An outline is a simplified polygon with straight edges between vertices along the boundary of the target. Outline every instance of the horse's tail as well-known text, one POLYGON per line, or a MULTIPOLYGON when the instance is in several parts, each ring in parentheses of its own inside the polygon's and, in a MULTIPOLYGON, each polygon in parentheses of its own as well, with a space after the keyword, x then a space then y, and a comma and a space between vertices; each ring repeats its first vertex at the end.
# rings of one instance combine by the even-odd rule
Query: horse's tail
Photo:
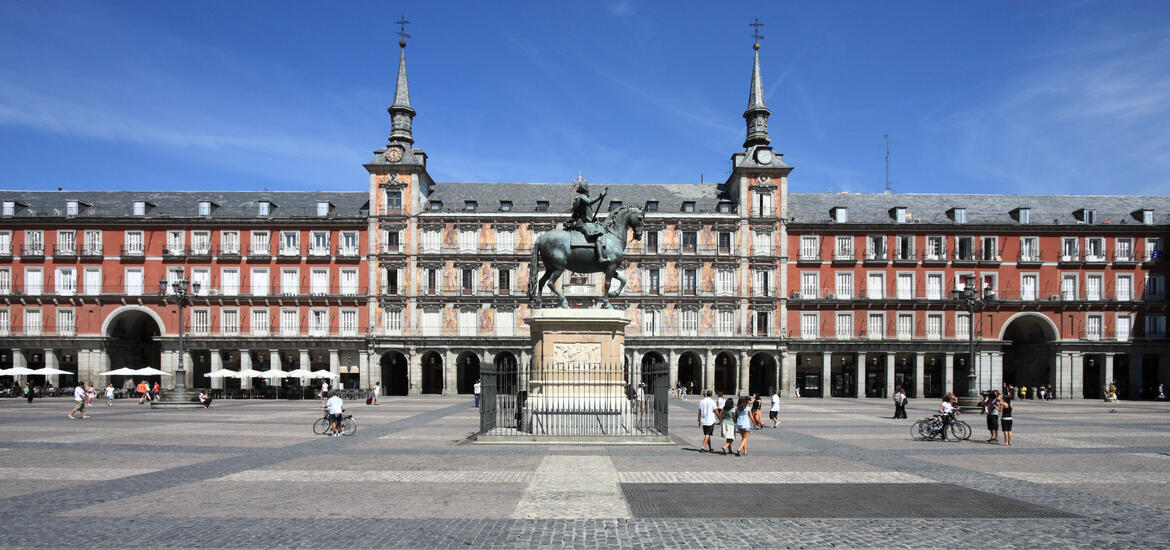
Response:
POLYGON ((531 254, 531 258, 528 271, 528 296, 530 300, 534 300, 538 292, 537 267, 539 260, 539 244, 541 240, 539 237, 533 241, 531 254))

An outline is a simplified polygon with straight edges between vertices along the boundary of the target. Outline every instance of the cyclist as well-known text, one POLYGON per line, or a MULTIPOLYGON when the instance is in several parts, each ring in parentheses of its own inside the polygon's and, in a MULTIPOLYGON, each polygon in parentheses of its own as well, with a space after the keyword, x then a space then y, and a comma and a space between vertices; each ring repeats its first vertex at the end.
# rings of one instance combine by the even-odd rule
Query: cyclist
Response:
POLYGON ((340 437, 342 430, 343 410, 344 412, 343 400, 338 396, 336 391, 330 393, 325 405, 328 410, 333 429, 332 437, 340 437))
POLYGON ((942 399, 938 410, 941 415, 941 422, 940 435, 942 440, 947 440, 947 433, 954 418, 955 409, 954 404, 957 400, 953 393, 947 392, 942 399))

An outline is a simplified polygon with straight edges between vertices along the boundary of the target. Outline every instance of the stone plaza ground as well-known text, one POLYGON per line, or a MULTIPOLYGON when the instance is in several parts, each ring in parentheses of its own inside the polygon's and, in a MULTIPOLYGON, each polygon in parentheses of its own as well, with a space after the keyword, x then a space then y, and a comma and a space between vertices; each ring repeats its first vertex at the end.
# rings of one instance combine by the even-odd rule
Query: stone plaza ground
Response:
POLYGON ((728 457, 697 452, 696 399, 671 401, 671 427, 676 445, 606 447, 487 445, 468 442, 479 421, 468 396, 384 398, 380 406, 349 405, 360 426, 354 437, 332 438, 312 435, 311 425, 320 415, 316 401, 218 401, 211 410, 153 410, 126 399, 109 408, 98 399, 86 420, 68 420, 69 399, 0 400, 0 517, 5 518, 0 547, 117 548, 620 548, 699 547, 1162 548, 1170 545, 1170 403, 1122 403, 1116 415, 1101 401, 1017 402, 1014 446, 988 445, 982 416, 967 416, 976 433, 968 443, 921 442, 910 439, 909 422, 929 414, 934 400, 914 400, 908 420, 890 420, 892 409, 885 400, 785 400, 781 427, 752 433, 749 457, 728 457))

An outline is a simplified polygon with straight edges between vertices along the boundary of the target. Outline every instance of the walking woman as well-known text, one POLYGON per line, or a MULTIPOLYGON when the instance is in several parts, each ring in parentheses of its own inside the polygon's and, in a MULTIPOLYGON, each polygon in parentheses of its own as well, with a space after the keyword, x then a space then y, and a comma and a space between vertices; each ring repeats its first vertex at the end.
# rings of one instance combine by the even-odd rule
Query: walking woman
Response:
POLYGON ((998 434, 1000 426, 1000 418, 1001 404, 999 392, 993 389, 988 396, 986 409, 987 413, 986 420, 990 436, 987 442, 999 442, 998 434))
POLYGON ((750 405, 749 398, 745 396, 739 398, 735 415, 737 428, 741 437, 741 442, 736 452, 736 456, 746 456, 748 452, 747 444, 752 426, 752 421, 750 417, 750 405))
POLYGON ((951 392, 947 392, 944 396, 938 408, 938 412, 942 415, 941 419, 942 421, 941 438, 944 442, 948 439, 947 435, 953 420, 954 408, 953 403, 958 400, 951 392))
POLYGON ((1010 446, 1012 441, 1012 422, 1013 400, 1010 395, 1006 395, 1003 400, 999 403, 1000 411, 1000 421, 1004 439, 1004 444, 1010 446))
POLYGON ((894 419, 907 418, 905 409, 906 401, 906 395, 903 388, 897 387, 893 398, 895 406, 894 419))
POLYGON ((721 411, 721 434, 725 441, 721 449, 721 453, 725 455, 732 453, 732 445, 734 441, 735 433, 734 402, 730 399, 725 399, 724 405, 721 411))
POLYGON ((752 395, 751 410, 751 417, 753 425, 753 429, 761 429, 764 425, 762 421, 762 414, 761 410, 762 404, 760 396, 757 394, 752 395))

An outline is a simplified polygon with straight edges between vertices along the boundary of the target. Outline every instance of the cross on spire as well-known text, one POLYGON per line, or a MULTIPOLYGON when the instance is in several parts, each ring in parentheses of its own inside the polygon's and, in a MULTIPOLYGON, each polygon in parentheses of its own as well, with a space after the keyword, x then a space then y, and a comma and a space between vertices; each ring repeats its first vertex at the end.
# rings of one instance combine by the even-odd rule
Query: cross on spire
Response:
POLYGON ((749 26, 753 27, 753 31, 752 35, 751 35, 756 42, 765 38, 764 36, 759 34, 760 27, 764 26, 766 24, 758 22, 758 17, 754 19, 753 23, 750 23, 749 26))
POLYGON ((400 46, 405 46, 405 41, 407 38, 411 38, 411 35, 405 32, 405 26, 411 23, 410 21, 406 20, 404 14, 399 20, 394 23, 400 25, 400 31, 396 33, 401 37, 400 42, 400 46))

